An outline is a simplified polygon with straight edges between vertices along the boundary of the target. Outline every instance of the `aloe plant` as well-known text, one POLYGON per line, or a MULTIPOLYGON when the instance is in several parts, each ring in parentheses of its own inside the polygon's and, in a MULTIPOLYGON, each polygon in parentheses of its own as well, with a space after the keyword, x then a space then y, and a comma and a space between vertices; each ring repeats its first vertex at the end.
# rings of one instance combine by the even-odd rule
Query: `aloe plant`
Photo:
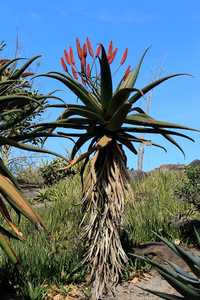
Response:
MULTIPOLYGON (((160 240, 164 242, 164 244, 168 246, 177 256, 181 258, 188 267, 191 270, 187 272, 175 264, 169 261, 163 261, 163 263, 159 263, 148 258, 138 256, 134 256, 148 263, 156 269, 159 273, 175 290, 177 292, 176 295, 164 293, 160 291, 154 291, 149 289, 145 289, 145 291, 149 292, 163 299, 172 300, 176 300, 180 299, 187 300, 192 300, 190 299, 199 300, 200 298, 200 256, 192 254, 190 251, 187 251, 182 248, 174 243, 158 235, 157 235, 160 240)), ((195 228, 194 228, 199 247, 200 245, 200 238, 199 234, 195 228)))
MULTIPOLYGON (((32 145, 31 142, 38 138, 42 138, 53 135, 45 133, 45 130, 38 132, 30 128, 25 128, 22 124, 33 117, 40 109, 44 107, 44 101, 49 98, 55 98, 51 95, 43 95, 31 93, 27 86, 29 82, 27 78, 32 74, 26 71, 32 63, 40 56, 36 56, 26 62, 19 67, 16 66, 16 63, 23 60, 18 58, 12 59, 1 59, 0 62, 0 148, 7 147, 13 147, 25 150, 46 153, 55 154, 54 152, 32 145)), ((24 238, 23 234, 15 223, 10 210, 14 210, 18 216, 23 215, 38 227, 45 227, 45 226, 39 215, 33 210, 22 194, 18 185, 15 179, 10 172, 1 156, 0 161, 0 212, 3 218, 0 227, 0 245, 14 263, 18 263, 18 259, 11 246, 10 242, 10 238, 23 240, 24 238)), ((1 44, 1 49, 5 44, 1 44)))
POLYGON ((87 250, 85 261, 90 265, 90 278, 94 286, 93 294, 96 299, 118 282, 124 266, 128 259, 122 247, 120 239, 120 229, 123 215, 125 194, 129 189, 129 177, 127 169, 127 158, 124 149, 130 150, 133 154, 137 154, 136 144, 141 143, 159 147, 166 152, 165 148, 149 140, 139 138, 137 134, 145 133, 158 134, 173 144, 183 153, 182 149, 172 136, 178 136, 194 141, 189 137, 176 129, 189 130, 193 129, 181 125, 157 120, 145 113, 136 103, 151 90, 160 84, 168 80, 186 74, 173 74, 159 79, 141 88, 136 87, 136 83, 143 61, 148 49, 146 49, 135 68, 127 67, 119 83, 114 90, 113 83, 113 75, 126 64, 128 49, 124 51, 118 66, 114 71, 111 65, 116 57, 117 50, 111 40, 107 52, 102 44, 99 44, 95 52, 88 37, 82 47, 78 38, 76 41, 78 61, 76 60, 73 48, 65 49, 61 62, 65 73, 51 72, 40 75, 59 81, 76 95, 79 103, 58 106, 65 109, 56 122, 43 123, 36 129, 43 130, 42 126, 48 127, 50 132, 60 128, 68 129, 65 135, 72 138, 77 138, 71 154, 71 160, 67 168, 72 166, 81 160, 84 160, 82 169, 83 195, 82 199, 84 215, 83 222, 83 236, 87 250), (75 156, 83 146, 87 148, 86 152, 77 157, 75 156))

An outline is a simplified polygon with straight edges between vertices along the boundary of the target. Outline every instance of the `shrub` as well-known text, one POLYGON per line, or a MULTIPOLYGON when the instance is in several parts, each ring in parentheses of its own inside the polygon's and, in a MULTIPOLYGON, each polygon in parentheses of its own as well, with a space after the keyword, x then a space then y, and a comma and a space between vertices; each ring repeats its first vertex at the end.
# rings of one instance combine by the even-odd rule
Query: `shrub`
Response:
POLYGON ((46 163, 40 168, 40 172, 42 176, 43 180, 46 185, 50 185, 54 184, 62 179, 63 179, 68 176, 74 175, 79 172, 80 167, 79 166, 75 166, 72 168, 65 170, 58 170, 64 168, 66 165, 66 161, 63 159, 58 158, 46 163))
POLYGON ((184 201, 193 205, 195 209, 199 211, 200 209, 200 166, 188 166, 185 168, 184 175, 180 183, 177 187, 175 193, 178 198, 184 201))

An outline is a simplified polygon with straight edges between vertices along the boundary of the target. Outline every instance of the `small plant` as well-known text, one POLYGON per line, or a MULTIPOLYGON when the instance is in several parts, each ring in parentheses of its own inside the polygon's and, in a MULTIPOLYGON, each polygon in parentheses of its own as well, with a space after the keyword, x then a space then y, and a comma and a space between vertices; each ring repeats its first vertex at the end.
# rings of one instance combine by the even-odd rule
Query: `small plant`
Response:
POLYGON ((28 282, 26 288, 24 290, 24 295, 26 300, 43 300, 44 298, 47 294, 47 289, 43 286, 34 286, 30 283, 32 282, 28 282))
MULTIPOLYGON (((169 294, 158 291, 148 290, 150 289, 144 289, 144 290, 162 298, 162 299, 173 300, 177 300, 181 299, 186 300, 200 300, 200 256, 195 255, 190 252, 185 250, 173 243, 156 234, 158 238, 166 244, 176 255, 182 259, 189 268, 191 272, 187 272, 175 264, 169 261, 164 261, 163 263, 159 263, 151 259, 134 255, 136 257, 148 263, 156 269, 159 273, 177 292, 181 296, 169 294)), ((194 228, 199 247, 200 245, 200 237, 196 229, 194 228)))

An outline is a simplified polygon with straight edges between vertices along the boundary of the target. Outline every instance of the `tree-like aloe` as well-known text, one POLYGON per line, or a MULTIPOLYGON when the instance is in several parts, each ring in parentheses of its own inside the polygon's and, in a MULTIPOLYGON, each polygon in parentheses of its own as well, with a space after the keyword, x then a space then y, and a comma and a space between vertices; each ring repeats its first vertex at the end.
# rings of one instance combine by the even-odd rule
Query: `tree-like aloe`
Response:
MULTIPOLYGON (((5 146, 14 147, 25 150, 48 153, 53 153, 44 149, 31 145, 31 142, 38 138, 47 137, 47 132, 43 131, 37 132, 30 128, 26 128, 25 124, 29 124, 30 119, 44 107, 45 100, 54 96, 50 95, 46 96, 32 93, 25 86, 28 82, 27 77, 32 74, 26 71, 29 67, 38 57, 38 55, 29 60, 19 67, 15 64, 21 60, 19 58, 13 59, 1 59, 0 62, 0 149, 5 146)), ((18 263, 18 259, 12 248, 9 239, 12 238, 24 240, 23 235, 15 221, 11 212, 12 208, 18 216, 23 215, 26 217, 38 227, 45 227, 39 215, 35 212, 24 198, 16 181, 5 164, 4 160, 0 156, 0 213, 2 217, 0 225, 0 245, 14 263, 18 263)))
MULTIPOLYGON (((99 44, 95 52, 88 37, 82 47, 78 38, 76 41, 78 58, 80 62, 80 69, 72 48, 65 50, 61 62, 65 73, 51 72, 41 75, 58 80, 73 92, 81 103, 69 104, 57 121, 52 123, 46 123, 42 125, 49 128, 49 132, 57 128, 64 128, 74 130, 66 133, 69 137, 78 137, 72 150, 69 167, 81 160, 84 160, 82 168, 83 196, 83 209, 84 215, 82 223, 83 227, 83 237, 85 241, 87 250, 85 261, 90 265, 90 277, 94 287, 94 295, 96 299, 118 282, 124 266, 128 259, 120 241, 120 229, 123 215, 125 195, 129 188, 129 177, 127 169, 127 158, 124 149, 130 150, 133 154, 137 154, 136 143, 143 143, 160 147, 166 151, 164 147, 156 144, 149 140, 138 138, 137 133, 159 134, 183 151, 172 136, 179 136, 191 140, 191 138, 177 131, 177 129, 191 130, 190 128, 176 124, 156 120, 144 112, 137 104, 138 100, 152 89, 167 80, 185 74, 174 74, 159 79, 140 89, 135 86, 140 69, 148 49, 143 54, 137 66, 133 69, 129 65, 118 84, 113 90, 113 77, 120 67, 124 65, 127 57, 128 49, 124 50, 119 66, 112 74, 111 65, 116 56, 117 48, 114 49, 111 40, 107 52, 102 44, 99 44), (77 154, 83 145, 87 146, 87 151, 76 158, 77 154)), ((43 129, 39 127, 38 131, 43 129)))

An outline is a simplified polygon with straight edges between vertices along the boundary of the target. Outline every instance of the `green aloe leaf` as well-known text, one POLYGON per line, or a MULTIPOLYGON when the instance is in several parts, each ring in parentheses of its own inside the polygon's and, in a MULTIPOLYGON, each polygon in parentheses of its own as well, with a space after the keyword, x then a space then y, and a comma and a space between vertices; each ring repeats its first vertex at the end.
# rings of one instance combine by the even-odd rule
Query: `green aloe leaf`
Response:
POLYGON ((9 179, 2 175, 0 175, 0 190, 7 200, 7 201, 17 208, 17 210, 18 210, 31 221, 37 225, 39 225, 45 228, 44 224, 39 215, 35 212, 33 210, 30 205, 26 201, 20 192, 16 188, 13 184, 9 179))
POLYGON ((188 297, 194 297, 194 298, 195 299, 200 299, 195 297, 199 297, 200 297, 200 290, 195 288, 190 284, 186 280, 179 276, 179 274, 173 270, 173 269, 156 262, 147 258, 144 258, 136 255, 132 255, 135 257, 147 262, 156 268, 157 270, 166 281, 182 295, 189 298, 185 298, 187 299, 191 299, 188 297))
POLYGON ((92 109, 94 111, 100 113, 102 113, 102 110, 100 105, 96 99, 90 95, 90 93, 82 86, 77 82, 71 78, 62 74, 58 75, 53 72, 50 72, 50 73, 38 75, 38 76, 35 77, 47 77, 58 80, 59 81, 69 88, 87 107, 92 109))
MULTIPOLYGON (((141 89, 142 94, 144 95, 151 90, 162 83, 172 78, 179 76, 191 76, 188 74, 184 73, 180 73, 178 74, 174 74, 167 76, 161 78, 155 81, 154 81, 148 85, 141 89)), ((139 93, 137 93, 128 100, 133 104, 138 100, 141 98, 141 93, 137 92, 139 93)))
POLYGON ((30 144, 28 145, 23 143, 17 142, 14 140, 10 138, 8 138, 0 137, 0 144, 3 145, 9 145, 14 147, 17 148, 24 150, 31 151, 35 152, 44 153, 50 154, 61 158, 65 160, 67 159, 63 156, 55 152, 45 149, 30 145, 30 144))
POLYGON ((73 160, 78 151, 79 151, 84 144, 92 138, 94 137, 95 133, 93 132, 91 133, 87 133, 81 136, 76 142, 72 150, 71 155, 71 159, 73 160))
POLYGON ((32 125, 31 128, 38 128, 39 131, 52 128, 52 129, 59 128, 66 128, 77 129, 84 130, 88 129, 88 126, 75 123, 68 120, 68 121, 63 120, 59 120, 59 121, 36 124, 37 125, 32 125))
POLYGON ((178 252, 181 257, 194 273, 197 277, 200 277, 200 257, 190 253, 181 248, 177 246, 176 247, 178 252))
POLYGON ((76 107, 75 105, 69 105, 68 107, 62 115, 62 119, 67 118, 74 115, 78 115, 89 119, 90 120, 97 121, 95 122, 99 121, 103 123, 104 121, 100 114, 98 114, 87 108, 83 106, 76 107))
POLYGON ((166 261, 170 267, 171 266, 178 274, 178 276, 184 280, 188 281, 187 282, 192 284, 193 286, 198 288, 200 284, 200 282, 198 278, 186 272, 175 264, 167 260, 166 261))
POLYGON ((127 124, 136 125, 151 126, 149 127, 170 128, 181 129, 195 131, 200 131, 189 127, 184 126, 179 124, 162 121, 159 121, 154 119, 148 115, 143 113, 139 113, 137 114, 131 114, 126 117, 124 123, 127 124))
POLYGON ((194 225, 194 231, 199 245, 200 247, 200 237, 199 233, 194 225))
POLYGON ((5 176, 11 180, 16 187, 20 190, 20 187, 17 181, 10 171, 6 166, 1 158, 0 159, 0 174, 4 175, 5 176))
POLYGON ((137 151, 133 144, 128 140, 127 139, 123 139, 123 138, 118 136, 117 139, 118 141, 130 150, 133 154, 137 155, 137 151))
POLYGON ((14 59, 13 59, 4 64, 3 65, 0 69, 0 76, 2 76, 4 71, 11 65, 16 62, 20 60, 22 60, 22 58, 16 58, 14 59))
POLYGON ((131 106, 131 104, 127 101, 123 104, 122 104, 113 116, 106 127, 109 131, 115 131, 119 130, 122 125, 123 124, 126 117, 130 110, 131 106))
POLYGON ((0 246, 4 251, 12 262, 12 263, 17 264, 19 261, 16 255, 11 247, 11 245, 8 238, 4 236, 4 235, 0 233, 0 246))
POLYGON ((193 142, 194 142, 194 139, 190 137, 189 136, 176 131, 168 130, 167 130, 163 128, 155 128, 137 127, 122 127, 122 130, 125 131, 130 132, 141 133, 146 134, 144 133, 157 134, 168 134, 182 137, 187 139, 193 142))
POLYGON ((138 138, 129 134, 126 132, 121 132, 120 134, 119 132, 117 136, 121 137, 128 140, 136 143, 141 143, 147 146, 154 146, 159 148, 165 151, 166 152, 167 152, 166 148, 159 144, 155 143, 154 142, 150 140, 146 140, 146 139, 140 137, 138 138))
POLYGON ((163 134, 161 135, 171 143, 174 145, 180 150, 184 157, 185 157, 185 153, 182 148, 175 140, 176 139, 174 139, 168 134, 163 134))
POLYGON ((41 103, 35 99, 24 95, 20 95, 16 94, 14 95, 0 96, 0 104, 2 108, 4 104, 6 109, 8 103, 11 102, 12 102, 13 105, 18 105, 22 106, 25 104, 23 103, 33 102, 38 103, 36 104, 41 105, 41 103))
POLYGON ((128 100, 128 98, 132 92, 137 92, 140 90, 133 88, 122 88, 124 89, 120 89, 116 94, 115 93, 111 101, 107 111, 106 116, 108 116, 112 117, 113 113, 114 113, 118 110, 120 106, 128 100))
POLYGON ((10 78, 12 80, 18 79, 31 64, 36 60, 42 56, 39 55, 37 56, 36 56, 27 61, 20 69, 16 70, 10 78))
POLYGON ((104 112, 106 112, 109 106, 110 102, 112 98, 112 92, 113 94, 112 87, 112 79, 110 67, 107 57, 106 52, 102 44, 101 46, 101 51, 102 55, 100 59, 99 58, 100 63, 101 81, 101 101, 104 112))
MULTIPOLYGON (((135 69, 130 72, 125 80, 122 80, 120 84, 117 89, 118 90, 124 88, 133 88, 135 84, 139 74, 140 70, 141 67, 146 54, 147 54, 147 53, 149 49, 150 48, 147 48, 142 55, 142 57, 141 57, 139 62, 135 69)), ((140 96, 142 96, 141 94, 140 96)))

